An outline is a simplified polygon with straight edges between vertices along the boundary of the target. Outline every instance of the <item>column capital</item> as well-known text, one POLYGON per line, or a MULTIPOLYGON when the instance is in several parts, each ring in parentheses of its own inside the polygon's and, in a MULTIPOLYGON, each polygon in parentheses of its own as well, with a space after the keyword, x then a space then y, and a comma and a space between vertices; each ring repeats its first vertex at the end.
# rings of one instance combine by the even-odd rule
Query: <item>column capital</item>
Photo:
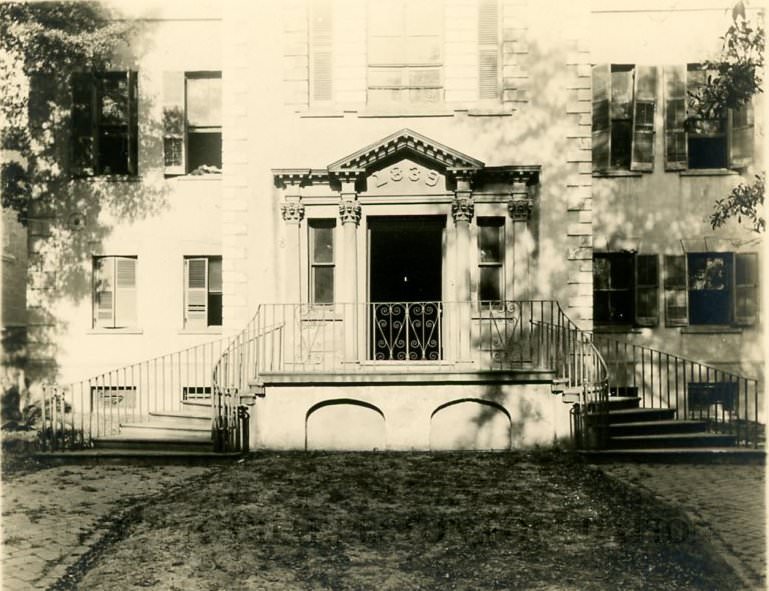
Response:
POLYGON ((304 217, 305 207, 299 200, 286 200, 281 206, 281 212, 283 220, 287 223, 299 224, 304 217))
POLYGON ((519 195, 514 195, 512 199, 508 203, 508 209, 510 216, 513 221, 529 222, 533 208, 533 200, 527 196, 522 197, 519 195))
POLYGON ((472 193, 468 191, 456 191, 454 199, 452 203, 452 215, 455 223, 461 222, 465 222, 469 223, 472 220, 474 212, 474 203, 472 193))
POLYGON ((339 213, 342 224, 354 224, 356 227, 359 223, 361 218, 361 207, 357 200, 353 198, 344 198, 340 201, 339 208, 339 213))

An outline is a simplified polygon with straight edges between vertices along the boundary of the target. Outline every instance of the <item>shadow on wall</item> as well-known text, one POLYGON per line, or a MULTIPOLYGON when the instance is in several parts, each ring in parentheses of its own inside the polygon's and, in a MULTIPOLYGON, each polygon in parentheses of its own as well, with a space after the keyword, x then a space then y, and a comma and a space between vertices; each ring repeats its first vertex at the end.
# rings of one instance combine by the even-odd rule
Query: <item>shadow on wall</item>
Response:
MULTIPOLYGON (((168 187, 162 175, 163 133, 161 123, 148 115, 154 111, 153 98, 144 94, 139 86, 137 135, 138 170, 136 175, 75 177, 72 159, 72 89, 70 77, 36 76, 30 79, 29 120, 32 154, 28 161, 28 173, 31 180, 28 220, 29 260, 27 276, 29 356, 27 366, 27 380, 33 382, 55 380, 57 375, 57 337, 69 328, 59 316, 58 304, 88 304, 91 298, 93 257, 103 252, 103 245, 116 227, 154 216, 168 208, 168 187)), ((129 55, 121 55, 115 70, 135 69, 149 33, 148 24, 135 31, 129 55)))
POLYGON ((364 450, 386 450, 386 435, 384 414, 379 408, 369 403, 353 399, 335 399, 316 404, 308 410, 305 420, 305 450, 330 450, 341 451, 364 450))
POLYGON ((510 414, 499 404, 488 400, 467 398, 453 401, 440 406, 432 413, 430 423, 430 450, 509 450, 513 442, 513 429, 510 414))

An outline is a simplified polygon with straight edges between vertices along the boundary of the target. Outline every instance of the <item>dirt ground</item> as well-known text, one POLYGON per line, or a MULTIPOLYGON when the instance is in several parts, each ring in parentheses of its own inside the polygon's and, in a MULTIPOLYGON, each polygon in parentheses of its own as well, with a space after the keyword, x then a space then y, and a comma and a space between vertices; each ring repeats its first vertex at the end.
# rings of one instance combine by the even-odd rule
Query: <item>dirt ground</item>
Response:
POLYGON ((206 591, 231 590, 436 590, 440 589, 627 590, 739 589, 733 574, 682 513, 581 463, 564 453, 462 454, 259 454, 237 464, 215 468, 170 495, 159 496, 126 512, 107 539, 82 558, 54 589, 206 591))

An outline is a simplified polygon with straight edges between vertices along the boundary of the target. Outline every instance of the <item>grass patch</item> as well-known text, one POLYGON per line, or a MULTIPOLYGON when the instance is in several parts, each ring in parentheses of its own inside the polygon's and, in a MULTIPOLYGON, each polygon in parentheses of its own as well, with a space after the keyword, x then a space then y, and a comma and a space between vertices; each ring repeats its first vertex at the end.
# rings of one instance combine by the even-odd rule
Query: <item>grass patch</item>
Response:
POLYGON ((78 578, 76 589, 92 590, 157 588, 170 590, 257 589, 401 590, 490 589, 595 590, 612 589, 738 589, 731 572, 679 512, 563 454, 493 453, 432 454, 262 454, 240 464, 226 466, 138 509, 116 542, 78 578))

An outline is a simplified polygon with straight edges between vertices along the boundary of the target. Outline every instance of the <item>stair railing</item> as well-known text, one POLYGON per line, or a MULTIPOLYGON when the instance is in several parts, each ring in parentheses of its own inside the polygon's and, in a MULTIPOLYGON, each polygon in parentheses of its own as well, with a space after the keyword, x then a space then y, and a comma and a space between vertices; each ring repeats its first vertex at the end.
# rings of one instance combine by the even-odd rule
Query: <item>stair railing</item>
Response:
POLYGON ((199 400, 210 401, 213 394, 212 370, 231 341, 228 337, 110 370, 65 386, 47 384, 42 387, 41 412, 40 446, 44 450, 55 450, 87 448, 92 446, 94 439, 118 435, 124 423, 144 423, 155 413, 180 412, 184 407, 184 403, 199 400))
POLYGON ((758 380, 677 355, 603 335, 594 335, 593 340, 606 361, 609 373, 609 390, 612 395, 639 396, 641 408, 675 408, 675 420, 697 420, 706 421, 712 430, 735 435, 739 445, 756 448, 760 446, 764 428, 759 422, 759 384, 758 380))

